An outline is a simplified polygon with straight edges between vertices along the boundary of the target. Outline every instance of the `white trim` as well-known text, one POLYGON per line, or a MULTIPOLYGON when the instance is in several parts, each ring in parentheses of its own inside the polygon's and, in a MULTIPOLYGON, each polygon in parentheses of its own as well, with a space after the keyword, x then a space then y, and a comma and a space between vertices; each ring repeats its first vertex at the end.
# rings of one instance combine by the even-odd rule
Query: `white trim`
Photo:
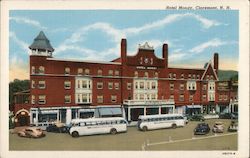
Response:
POLYGON ((24 111, 24 112, 28 113, 29 116, 30 114, 31 113, 27 110, 23 108, 23 109, 18 110, 15 114, 14 117, 14 118, 18 115, 16 114, 20 114, 19 113, 24 111))
POLYGON ((201 78, 201 80, 203 80, 207 71, 209 67, 210 64, 211 66, 213 71, 216 79, 218 82, 218 78, 216 73, 215 72, 214 68, 211 63, 211 61, 209 61, 209 63, 207 65, 206 69, 201 78))
POLYGON ((93 63, 106 64, 121 65, 121 63, 117 62, 112 62, 98 61, 84 60, 71 59, 67 59, 53 58, 47 58, 47 60, 58 61, 65 61, 74 62, 78 62, 93 63))
POLYGON ((171 66, 172 67, 167 67, 171 69, 172 68, 173 69, 177 69, 175 68, 179 69, 183 69, 194 70, 205 70, 205 68, 193 68, 189 67, 191 68, 183 67, 171 66))

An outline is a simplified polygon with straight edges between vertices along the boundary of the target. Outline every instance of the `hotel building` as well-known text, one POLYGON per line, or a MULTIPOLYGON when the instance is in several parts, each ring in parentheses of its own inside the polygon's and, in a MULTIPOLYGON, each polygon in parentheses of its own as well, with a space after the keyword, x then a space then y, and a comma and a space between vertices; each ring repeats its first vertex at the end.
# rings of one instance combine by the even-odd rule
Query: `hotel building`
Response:
POLYGON ((237 89, 234 94, 231 90, 231 82, 226 81, 222 82, 218 80, 219 60, 219 54, 215 52, 213 58, 206 63, 200 68, 180 68, 172 67, 168 63, 168 44, 163 44, 161 57, 156 56, 153 48, 147 42, 143 45, 139 45, 138 50, 136 55, 132 56, 127 55, 127 43, 126 39, 121 39, 121 46, 120 57, 111 61, 98 61, 74 60, 54 58, 53 53, 54 50, 44 33, 41 31, 29 48, 31 49, 30 60, 30 90, 23 92, 16 93, 14 110, 15 118, 15 122, 17 126, 40 122, 51 121, 60 121, 68 124, 74 118, 117 116, 123 116, 130 122, 137 121, 139 115, 145 115, 175 113, 191 114, 198 113, 214 113, 224 111, 231 111, 235 110, 234 106, 237 101, 237 89), (231 95, 233 95, 234 104, 229 107, 229 105, 232 101, 231 95))

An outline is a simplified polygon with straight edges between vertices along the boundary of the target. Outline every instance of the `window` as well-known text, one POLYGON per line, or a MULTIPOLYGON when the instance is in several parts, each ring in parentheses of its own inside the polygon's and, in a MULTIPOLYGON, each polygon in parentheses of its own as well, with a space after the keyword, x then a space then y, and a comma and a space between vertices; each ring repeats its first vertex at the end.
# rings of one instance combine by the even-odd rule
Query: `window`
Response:
POLYGON ((184 94, 180 94, 179 99, 179 101, 184 101, 184 94))
POLYGON ((90 75, 90 70, 89 69, 85 69, 85 75, 90 75))
POLYGON ((140 82, 140 89, 144 89, 144 82, 140 82))
POLYGON ((138 89, 138 82, 135 82, 135 89, 138 89))
POLYGON ((82 102, 84 103, 88 102, 88 97, 86 93, 83 93, 82 96, 82 102))
POLYGON ((82 88, 85 88, 86 90, 87 86, 87 81, 86 80, 82 80, 82 88))
POLYGON ((191 74, 188 74, 188 78, 191 79, 191 74))
POLYGON ((65 69, 65 75, 69 75, 70 73, 70 69, 71 68, 67 67, 65 69))
POLYGON ((140 94, 139 97, 140 100, 144 100, 144 94, 140 94))
POLYGON ((189 101, 193 101, 193 95, 190 95, 189 97, 189 101))
POLYGON ((184 90, 184 84, 180 84, 180 90, 184 90))
POLYGON ((80 80, 77 80, 77 88, 80 88, 80 80))
POLYGON ((207 89, 207 85, 203 85, 202 88, 202 90, 206 90, 207 89))
POLYGON ((194 75, 193 73, 192 79, 195 79, 196 77, 195 73, 194 75))
POLYGON ((97 89, 103 89, 103 82, 97 82, 97 89))
POLYGON ((134 73, 134 77, 138 77, 138 72, 136 70, 134 73))
POLYGON ((45 104, 46 102, 46 96, 44 95, 39 95, 38 100, 39 98, 38 103, 39 104, 45 104))
POLYGON ((152 82, 151 87, 152 85, 152 89, 156 89, 156 83, 154 82, 152 82))
POLYGON ((118 90, 119 88, 119 83, 115 83, 115 89, 118 90))
POLYGON ((81 97, 80 99, 81 95, 79 94, 78 93, 77 98, 78 103, 81 102, 81 97))
POLYGON ((113 76, 113 70, 109 70, 108 73, 109 76, 113 76))
POLYGON ((228 100, 228 96, 226 95, 224 95, 224 100, 228 100))
POLYGON ((200 75, 197 75, 197 79, 200 79, 200 75))
POLYGON ((169 73, 169 79, 172 79, 172 73, 169 73))
POLYGON ((71 87, 71 81, 64 81, 64 88, 66 89, 70 89, 71 87))
POLYGON ((115 70, 115 76, 119 76, 119 71, 117 70, 115 70))
POLYGON ((31 88, 35 88, 35 81, 33 79, 31 82, 31 88))
POLYGON ((65 95, 65 103, 71 103, 71 95, 65 95))
POLYGON ((31 104, 35 104, 35 96, 33 94, 31 97, 31 104))
POLYGON ((154 75, 155 78, 158 78, 158 72, 155 72, 154 75))
POLYGON ((156 99, 156 94, 151 94, 151 99, 154 100, 156 99))
POLYGON ((97 103, 103 103, 103 95, 98 95, 97 98, 97 103))
POLYGON ((170 83, 170 90, 174 90, 174 83, 170 83))
POLYGON ((181 79, 184 79, 184 74, 181 74, 181 79))
POLYGON ((187 81, 187 90, 196 90, 196 81, 187 81))
POLYGON ((101 69, 99 69, 97 73, 98 76, 102 76, 102 72, 103 73, 101 69))
POLYGON ((222 101, 223 99, 223 95, 220 94, 219 97, 219 101, 222 101))
POLYGON ((146 90, 147 89, 150 89, 150 82, 146 82, 147 86, 146 90))
POLYGON ((111 101, 112 103, 117 102, 117 96, 115 95, 111 95, 111 101))
POLYGON ((207 98, 205 94, 202 95, 202 100, 205 101, 206 101, 207 98))
POLYGON ((174 100, 174 96, 175 95, 171 94, 169 99, 172 100, 174 100))
POLYGON ((209 77, 211 76, 207 75, 206 78, 206 80, 209 80, 209 77))
POLYGON ((39 69, 39 74, 44 74, 45 72, 45 68, 42 66, 40 66, 39 69))
POLYGON ((83 73, 83 69, 82 68, 78 68, 78 75, 82 75, 83 73))
POLYGON ((31 74, 35 74, 36 73, 35 70, 35 66, 32 66, 31 69, 31 74))
POLYGON ((149 76, 148 72, 145 72, 144 75, 145 78, 148 78, 149 76))
POLYGON ((173 79, 176 79, 176 74, 174 72, 173 77, 173 79))
POLYGON ((108 89, 113 89, 113 82, 108 82, 108 89))
POLYGON ((212 83, 211 80, 208 84, 209 90, 215 90, 215 84, 212 80, 212 83))
POLYGON ((210 77, 210 80, 213 80, 214 78, 212 74, 210 77))
POLYGON ((45 81, 39 81, 38 84, 38 88, 41 89, 45 89, 45 81))
POLYGON ((127 90, 131 90, 132 86, 132 83, 127 83, 127 90))

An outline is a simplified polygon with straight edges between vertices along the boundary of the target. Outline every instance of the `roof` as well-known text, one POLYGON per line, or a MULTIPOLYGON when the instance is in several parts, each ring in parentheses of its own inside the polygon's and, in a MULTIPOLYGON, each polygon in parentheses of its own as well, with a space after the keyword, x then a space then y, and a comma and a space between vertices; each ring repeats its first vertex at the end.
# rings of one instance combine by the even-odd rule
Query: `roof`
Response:
POLYGON ((59 61, 68 62, 66 61, 71 62, 81 62, 90 63, 105 64, 122 65, 120 64, 122 63, 116 62, 111 62, 99 61, 85 60, 71 59, 67 59, 53 58, 47 58, 47 60, 55 61, 59 61))
POLYGON ((29 47, 31 49, 36 49, 47 50, 53 52, 54 50, 55 49, 51 46, 50 42, 45 35, 43 31, 40 31, 39 35, 35 38, 33 42, 29 47))

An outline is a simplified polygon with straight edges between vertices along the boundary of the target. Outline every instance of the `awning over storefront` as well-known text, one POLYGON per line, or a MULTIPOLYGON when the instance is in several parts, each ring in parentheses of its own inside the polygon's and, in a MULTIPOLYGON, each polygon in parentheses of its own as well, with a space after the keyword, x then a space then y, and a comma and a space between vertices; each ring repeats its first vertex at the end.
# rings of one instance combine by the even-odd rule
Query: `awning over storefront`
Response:
POLYGON ((202 108, 202 106, 200 105, 188 105, 185 107, 190 108, 202 108))

